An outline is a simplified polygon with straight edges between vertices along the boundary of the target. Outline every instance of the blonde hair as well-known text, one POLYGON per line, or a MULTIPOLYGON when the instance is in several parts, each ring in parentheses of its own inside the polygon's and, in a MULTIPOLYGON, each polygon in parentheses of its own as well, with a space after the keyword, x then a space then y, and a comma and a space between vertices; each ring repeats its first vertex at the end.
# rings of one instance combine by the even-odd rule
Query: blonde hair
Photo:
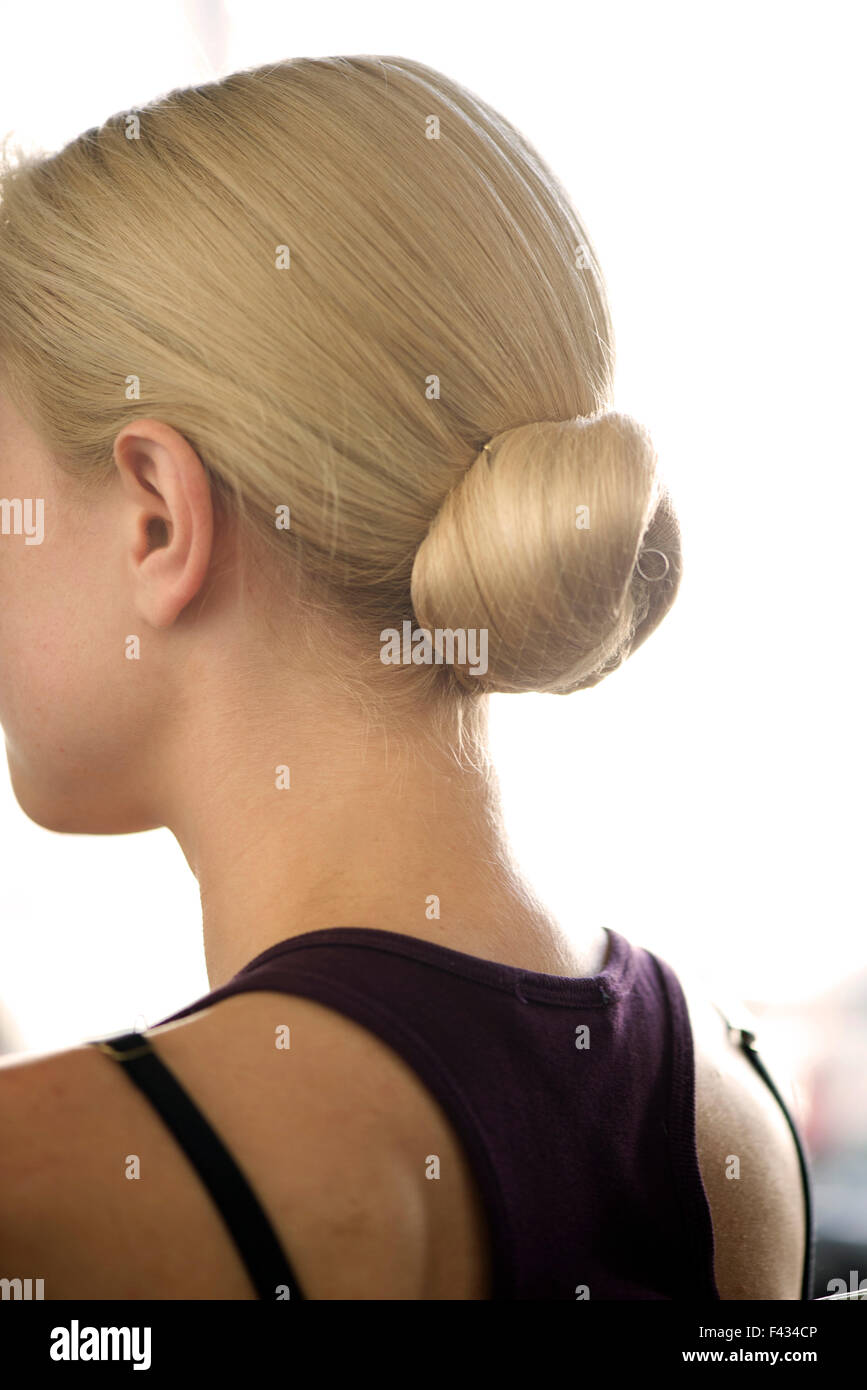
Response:
POLYGON ((312 601, 335 605, 372 654, 368 670, 381 672, 380 633, 409 621, 427 629, 485 629, 489 670, 479 678, 462 665, 410 667, 411 688, 462 702, 489 691, 569 692, 592 686, 624 660, 657 625, 675 597, 681 566, 678 527, 646 430, 611 407, 613 343, 604 285, 589 238, 560 185, 519 131, 477 97, 421 62, 368 56, 285 61, 170 94, 134 112, 117 114, 53 155, 5 160, 0 185, 0 368, 4 381, 64 470, 95 486, 112 472, 114 438, 135 417, 155 417, 175 427, 197 450, 220 500, 232 506, 312 601), (289 506, 290 530, 277 530, 275 515, 289 506))

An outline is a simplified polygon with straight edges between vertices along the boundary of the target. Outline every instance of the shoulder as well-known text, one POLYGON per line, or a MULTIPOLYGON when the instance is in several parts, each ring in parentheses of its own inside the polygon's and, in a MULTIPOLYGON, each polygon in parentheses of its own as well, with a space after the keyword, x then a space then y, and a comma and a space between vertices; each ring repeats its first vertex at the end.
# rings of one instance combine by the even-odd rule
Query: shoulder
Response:
MULTIPOLYGON (((715 1242, 716 1283, 723 1299, 800 1300, 806 1240, 806 1220, 801 1173, 795 1141, 780 1104, 737 1043, 701 985, 681 981, 689 1008, 695 1059, 696 1138, 699 1164, 711 1211, 715 1242)), ((736 1019, 748 1028, 753 1021, 741 1006, 736 1019)), ((792 1112, 783 1078, 773 1077, 792 1112)), ((731 1009, 723 1005, 726 1016, 735 1021, 731 1009)), ((760 1029, 757 1047, 761 1056, 760 1029)))
POLYGON ((68 1051, 4 1058, 0 1064, 0 1238, 5 1263, 15 1276, 26 1277, 37 1271, 46 1277, 46 1297, 57 1297, 58 1276, 72 1250, 78 1249, 86 1266, 88 1248, 109 1244, 116 1213, 111 1197, 122 1190, 117 1176, 122 1170, 120 1137, 126 1124, 127 1149, 134 1148, 136 1130, 130 1130, 128 1084, 93 1047, 81 1046, 68 1051))
MULTIPOLYGON (((258 993, 238 996, 182 1021, 147 1031, 155 1051, 204 1115, 248 1178, 285 1248, 308 1297, 358 1297, 359 1259, 363 1259, 366 1297, 418 1297, 430 1276, 431 1215, 424 1205, 423 1157, 416 1140, 435 1103, 413 1091, 405 1064, 371 1034, 310 1000, 258 993), (277 1046, 287 1027, 291 1030, 290 1048, 277 1046)), ((11 1275, 45 1274, 47 1298, 252 1298, 252 1287, 211 1198, 170 1131, 118 1064, 91 1046, 7 1060, 0 1067, 0 1244, 11 1275), (132 1160, 142 1180, 128 1182, 132 1160)))
POLYGON ((315 1297, 422 1298, 479 1297, 487 1274, 476 1250, 485 1243, 484 1222, 477 1186, 458 1139, 436 1099, 403 1057, 372 1031, 339 1012, 306 997, 257 991, 234 996, 196 1017, 197 1032, 174 1027, 155 1031, 153 1042, 175 1074, 185 1078, 235 1156, 251 1173, 261 1173, 260 1195, 279 1232, 286 1231, 301 1285, 315 1297), (430 1153, 440 1157, 440 1181, 429 1182, 430 1153), (359 1296, 359 1270, 363 1265, 367 1292, 359 1296), (278 1144, 281 1163, 272 1161, 278 1144))
POLYGON ((116 1080, 93 1047, 82 1046, 62 1051, 0 1057, 0 1117, 4 1137, 0 1149, 0 1194, 8 1190, 7 1181, 16 1172, 26 1174, 33 1185, 60 1152, 70 1157, 76 1133, 95 1134, 93 1124, 103 1113, 103 1101, 116 1089, 116 1080))

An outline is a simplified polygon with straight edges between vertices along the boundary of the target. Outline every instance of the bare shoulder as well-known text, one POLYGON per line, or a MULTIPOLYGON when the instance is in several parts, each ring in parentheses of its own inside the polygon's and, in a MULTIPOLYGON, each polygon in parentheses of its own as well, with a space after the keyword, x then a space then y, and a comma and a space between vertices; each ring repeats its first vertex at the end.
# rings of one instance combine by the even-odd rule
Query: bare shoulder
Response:
POLYGON ((3 1137, 0 1149, 0 1194, 8 1190, 6 1181, 17 1170, 33 1187, 58 1153, 72 1156, 74 1134, 100 1114, 102 1103, 113 1089, 113 1079, 90 1046, 83 1046, 60 1051, 0 1057, 0 1110, 3 1137))
MULTIPOLYGON (((779 1103, 730 1034, 723 1019, 701 987, 687 983, 680 976, 689 1009, 695 1052, 696 1132, 699 1163, 711 1210, 715 1241, 715 1269, 717 1285, 723 1299, 800 1300, 806 1238, 806 1221, 801 1174, 795 1141, 779 1103)), ((786 1089, 775 1077, 775 1082, 785 1097, 786 1089)))
POLYGON ((304 997, 258 991, 234 996, 195 1017, 195 1030, 172 1025, 151 1034, 154 1045, 175 1074, 184 1079, 246 1171, 260 1175, 260 1195, 279 1233, 284 1233, 302 1286, 314 1297, 423 1299, 484 1298, 490 1277, 485 1219, 476 1182, 459 1141, 439 1103, 404 1058, 375 1034, 338 1011, 304 997), (430 1154, 440 1157, 440 1181, 428 1182, 430 1154), (275 1138, 279 1144, 280 1162, 273 1161, 275 1138), (284 1120, 275 1119, 275 1102, 279 1102, 284 1120))
MULTIPOLYGON (((480 1220, 473 1185, 444 1116, 404 1062, 373 1035, 310 1000, 258 993, 231 998, 190 1018, 147 1031, 153 1047, 219 1135, 251 1184, 285 1249, 308 1298, 410 1298, 483 1297, 474 1242, 480 1220), (425 1157, 432 1152, 452 1155, 455 1161, 442 1167, 454 1176, 439 1183, 424 1182, 425 1157)), ((118 1064, 91 1046, 7 1060, 0 1067, 0 1242, 6 1277, 45 1278, 45 1298, 254 1298, 256 1293, 210 1196, 170 1131, 118 1064)))
POLYGON ((93 1047, 83 1046, 59 1052, 6 1059, 0 1070, 0 1234, 6 1276, 44 1279, 46 1299, 81 1298, 249 1298, 254 1296, 243 1270, 233 1261, 230 1241, 169 1132, 118 1066, 93 1047), (190 1242, 175 1238, 178 1231, 203 1244, 190 1259, 190 1242))

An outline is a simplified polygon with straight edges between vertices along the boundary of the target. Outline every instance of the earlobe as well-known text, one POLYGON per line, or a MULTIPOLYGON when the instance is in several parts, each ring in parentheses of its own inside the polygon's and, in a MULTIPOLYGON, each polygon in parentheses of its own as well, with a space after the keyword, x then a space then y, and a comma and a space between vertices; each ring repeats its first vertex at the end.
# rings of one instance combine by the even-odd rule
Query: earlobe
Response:
POLYGON ((124 428, 115 441, 114 456, 123 492, 123 512, 136 609, 148 625, 158 628, 170 627, 201 590, 210 565, 213 541, 213 508, 210 483, 198 455, 179 432, 160 421, 140 420, 124 428))

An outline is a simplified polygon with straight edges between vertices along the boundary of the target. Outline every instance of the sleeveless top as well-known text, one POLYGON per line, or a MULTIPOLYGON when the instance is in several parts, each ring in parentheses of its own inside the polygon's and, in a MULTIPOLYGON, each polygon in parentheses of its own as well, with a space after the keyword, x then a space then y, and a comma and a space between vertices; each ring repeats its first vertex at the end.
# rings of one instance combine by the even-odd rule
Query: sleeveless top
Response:
MULTIPOLYGON (((693 1040, 685 996, 671 966, 610 928, 608 960, 599 975, 583 978, 550 976, 490 961, 402 934, 370 928, 337 927, 301 934, 261 952, 224 985, 160 1022, 174 1022, 243 992, 267 991, 307 997, 343 1014, 376 1035, 406 1061, 447 1113, 470 1163, 486 1213, 491 1246, 494 1299, 720 1300, 714 1276, 714 1234, 697 1155, 693 1040)), ((208 1122, 139 1032, 93 1043, 119 1062, 159 1112, 200 1174, 224 1220, 261 1298, 304 1298, 290 1262, 247 1179, 208 1122)), ((728 1025, 783 1109, 797 1145, 808 1225, 801 1299, 812 1299, 814 1243, 810 1181, 800 1135, 755 1046, 753 1033, 728 1025)))

